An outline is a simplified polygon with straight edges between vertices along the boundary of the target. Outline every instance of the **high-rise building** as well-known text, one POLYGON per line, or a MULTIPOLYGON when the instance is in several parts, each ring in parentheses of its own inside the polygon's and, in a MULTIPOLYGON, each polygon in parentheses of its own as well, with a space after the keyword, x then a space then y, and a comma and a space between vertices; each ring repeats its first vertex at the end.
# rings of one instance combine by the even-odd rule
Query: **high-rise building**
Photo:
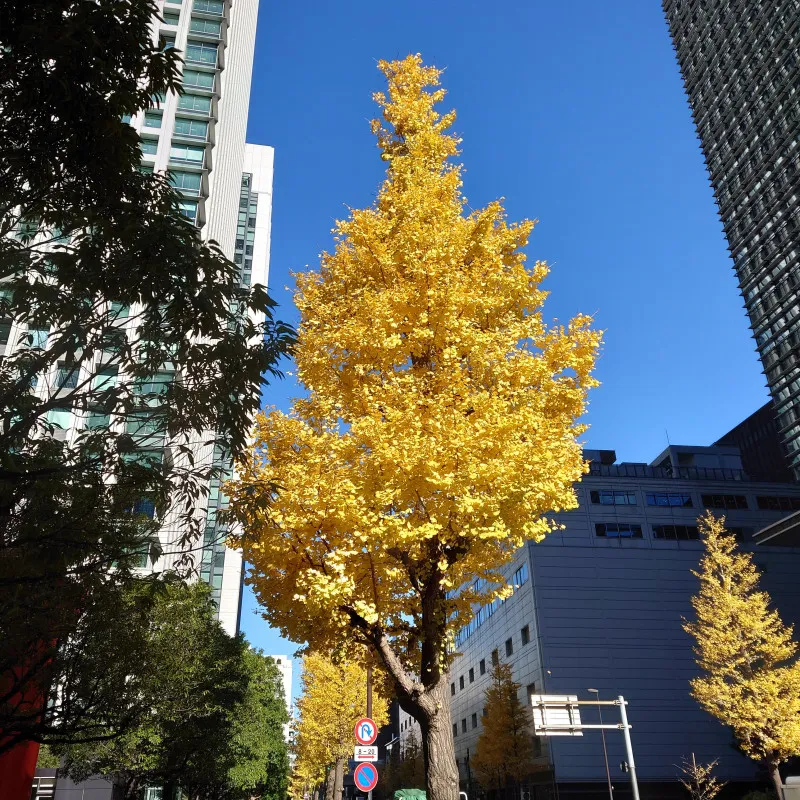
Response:
MULTIPOLYGON (((201 238, 216 241, 223 253, 239 265, 242 285, 268 284, 273 164, 273 148, 245 143, 245 139, 258 6, 258 0, 161 0, 161 19, 153 19, 152 38, 181 50, 183 94, 154 98, 154 107, 127 120, 141 136, 142 170, 170 172, 173 183, 182 195, 181 212, 196 223, 201 238)), ((215 465, 222 476, 210 481, 207 501, 202 495, 194 512, 204 539, 194 546, 194 562, 201 578, 210 584, 221 622, 230 635, 238 631, 242 582, 242 554, 225 546, 226 532, 217 521, 217 513, 227 501, 221 487, 232 465, 223 443, 214 444, 215 431, 205 431, 194 444, 196 466, 215 465)), ((162 521, 155 564, 144 557, 140 568, 160 571, 174 566, 183 557, 186 520, 174 511, 162 521)), ((59 436, 68 437, 71 429, 85 423, 67 410, 47 418, 61 429, 59 436)))
POLYGON ((786 462, 777 425, 772 400, 768 402, 717 440, 714 445, 738 447, 741 453, 743 469, 751 479, 778 482, 789 482, 794 479, 786 462))
POLYGON ((739 283, 772 398, 782 441, 795 479, 800 479, 800 145, 800 0, 662 0, 664 8, 739 283))
MULTIPOLYGON (((787 624, 800 621, 799 552, 796 539, 761 542, 759 532, 779 524, 793 510, 800 510, 800 488, 795 482, 754 481, 743 471, 738 449, 733 446, 695 447, 671 445, 650 463, 617 463, 614 451, 585 451, 591 470, 576 487, 579 509, 553 515, 565 528, 522 546, 505 572, 514 593, 505 600, 473 607, 473 619, 455 635, 456 656, 449 673, 451 723, 462 788, 471 797, 477 792, 479 777, 473 769, 494 661, 510 664, 522 703, 529 704, 531 695, 572 695, 589 702, 597 697, 589 689, 598 689, 601 701, 624 695, 642 796, 677 800, 684 795, 678 765, 693 753, 703 764, 719 759, 715 773, 743 795, 759 781, 759 766, 731 746, 731 731, 700 708, 690 695, 689 679, 698 674, 691 641, 681 624, 693 614, 690 599, 700 586, 695 571, 703 550, 696 521, 705 508, 726 516, 728 529, 736 534, 742 549, 751 552, 763 573, 762 582, 787 624)), ((535 737, 531 773, 522 789, 534 800, 607 797, 604 749, 598 730, 586 730, 582 736, 535 737)), ((628 777, 618 766, 627 759, 620 731, 605 731, 610 777, 617 791, 629 796, 628 777)), ((419 726, 401 712, 400 735, 404 745, 413 731, 419 741, 419 726)), ((580 706, 583 723, 598 724, 598 708, 580 706)), ((619 724, 618 708, 602 707, 603 722, 619 724)))
MULTIPOLYGON (((173 182, 183 195, 181 211, 197 224, 203 239, 216 241, 224 254, 240 265, 243 285, 268 284, 273 162, 273 148, 246 144, 245 140, 259 0, 162 0, 161 21, 154 20, 152 36, 181 51, 184 63, 182 76, 183 94, 159 98, 158 107, 139 114, 130 121, 142 138, 143 168, 171 172, 173 182)), ((225 547, 225 532, 217 522, 217 511, 227 502, 221 488, 224 478, 211 480, 207 505, 196 512, 205 516, 204 537, 199 564, 201 577, 211 585, 222 625, 231 635, 238 630, 242 581, 242 554, 225 547)), ((167 520, 160 537, 164 554, 153 567, 162 570, 180 557, 181 526, 167 520)), ((212 463, 229 473, 231 464, 223 446, 198 446, 199 463, 212 463)))

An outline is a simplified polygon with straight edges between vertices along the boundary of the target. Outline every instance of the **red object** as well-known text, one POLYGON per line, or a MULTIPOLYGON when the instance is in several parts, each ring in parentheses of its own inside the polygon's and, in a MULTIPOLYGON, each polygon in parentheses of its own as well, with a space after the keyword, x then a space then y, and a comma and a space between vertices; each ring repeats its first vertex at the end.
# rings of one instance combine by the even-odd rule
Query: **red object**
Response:
POLYGON ((375 788, 378 782, 378 771, 377 766, 371 763, 361 763, 356 768, 354 772, 354 782, 356 789, 362 792, 370 792, 375 788))
MULTIPOLYGON (((30 800, 32 785, 39 753, 39 743, 30 740, 21 742, 0 756, 0 799, 5 800, 30 800)), ((0 689, 4 694, 10 691, 14 692, 9 699, 10 706, 27 715, 33 710, 38 717, 44 711, 45 701, 45 694, 33 676, 29 676, 23 666, 9 670, 0 676, 0 689), (14 686, 21 684, 15 692, 14 686)), ((44 654, 49 645, 41 641, 38 646, 37 656, 44 654)), ((0 731, 0 745, 9 742, 9 736, 0 731)))
POLYGON ((371 745, 377 737, 378 731, 377 727, 374 721, 367 716, 358 720, 354 731, 357 742, 362 745, 371 745))
POLYGON ((0 756, 0 796, 5 800, 29 800, 39 751, 39 744, 35 742, 23 742, 0 756))

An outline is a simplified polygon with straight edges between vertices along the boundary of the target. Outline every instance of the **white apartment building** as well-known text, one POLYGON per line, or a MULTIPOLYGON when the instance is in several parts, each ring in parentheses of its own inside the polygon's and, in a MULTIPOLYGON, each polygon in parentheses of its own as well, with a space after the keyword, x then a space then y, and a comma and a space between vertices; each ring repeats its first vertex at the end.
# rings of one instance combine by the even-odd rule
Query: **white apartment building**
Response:
MULTIPOLYGON (((205 240, 214 240, 225 255, 239 265, 242 285, 268 284, 274 150, 270 147, 246 144, 245 138, 259 0, 160 0, 160 19, 153 19, 152 37, 180 50, 184 62, 182 70, 183 94, 156 98, 156 106, 127 120, 141 136, 142 170, 170 172, 173 184, 182 192, 181 211, 198 226, 198 234, 205 240)), ((241 553, 225 547, 226 531, 217 523, 217 512, 228 502, 221 489, 225 477, 210 481, 207 499, 202 495, 193 514, 203 537, 192 545, 195 566, 201 579, 210 583, 224 629, 232 635, 238 631, 243 569, 241 553)), ((178 513, 168 513, 161 522, 158 549, 153 548, 154 563, 143 554, 141 569, 159 571, 172 568, 184 554, 185 546, 180 544, 186 528, 178 513)), ((214 430, 200 434, 193 446, 196 466, 201 467, 214 463, 230 476, 231 463, 223 448, 213 446, 214 430)), ((50 410, 47 421, 56 426, 58 438, 68 439, 77 430, 93 423, 88 414, 66 408, 50 410)), ((134 326, 135 310, 120 312, 119 328, 124 329, 134 326)), ((14 343, 26 332, 12 325, 2 338, 14 343)), ((164 452, 172 443, 152 436, 148 447, 164 452)), ((52 380, 40 381, 36 390, 45 393, 55 391, 52 380)), ((45 346, 47 331, 33 331, 36 346, 45 346)), ((104 424, 116 424, 107 416, 104 424)))
MULTIPOLYGON (((142 139, 143 168, 171 172, 173 182, 183 195, 182 212, 197 223, 203 239, 216 241, 225 255, 240 265, 243 285, 268 284, 274 149, 245 142, 259 0, 161 0, 161 21, 153 20, 153 36, 180 50, 183 60, 183 95, 168 94, 156 107, 130 119, 142 139)), ((225 546, 225 531, 217 524, 217 511, 228 502, 221 490, 221 478, 210 482, 207 505, 195 511, 205 517, 204 536, 196 556, 201 578, 211 585, 222 625, 232 635, 238 630, 242 585, 242 554, 225 546)), ((177 544, 183 532, 173 519, 167 518, 160 534, 163 555, 151 566, 155 570, 169 568, 180 556, 177 544)), ((214 461, 226 468, 224 451, 200 444, 197 455, 199 464, 214 461)))
MULTIPOLYGON (((290 722, 293 717, 292 694, 293 666, 292 660, 289 656, 283 655, 271 655, 281 675, 282 682, 286 707, 290 717, 290 722)), ((284 737, 287 742, 289 741, 290 723, 284 725, 284 737)))

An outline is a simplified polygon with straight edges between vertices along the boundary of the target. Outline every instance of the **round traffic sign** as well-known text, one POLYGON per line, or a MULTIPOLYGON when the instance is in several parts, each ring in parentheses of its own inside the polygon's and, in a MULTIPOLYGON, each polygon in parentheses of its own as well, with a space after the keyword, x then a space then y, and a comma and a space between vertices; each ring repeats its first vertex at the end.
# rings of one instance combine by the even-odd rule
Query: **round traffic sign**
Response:
POLYGON ((354 772, 354 782, 357 789, 362 792, 370 792, 375 788, 378 782, 378 771, 376 765, 366 762, 358 765, 354 772))
POLYGON ((374 721, 367 716, 358 720, 354 731, 357 742, 362 745, 371 745, 377 737, 378 730, 374 721))

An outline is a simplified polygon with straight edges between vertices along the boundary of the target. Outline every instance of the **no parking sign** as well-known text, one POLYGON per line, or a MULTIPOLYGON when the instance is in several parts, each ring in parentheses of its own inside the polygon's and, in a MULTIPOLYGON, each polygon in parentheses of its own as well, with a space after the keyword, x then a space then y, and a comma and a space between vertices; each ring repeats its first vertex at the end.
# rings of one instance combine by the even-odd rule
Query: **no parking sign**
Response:
POLYGON ((357 790, 366 793, 371 792, 377 784, 378 780, 378 771, 376 766, 368 762, 358 764, 354 772, 354 783, 357 790))

